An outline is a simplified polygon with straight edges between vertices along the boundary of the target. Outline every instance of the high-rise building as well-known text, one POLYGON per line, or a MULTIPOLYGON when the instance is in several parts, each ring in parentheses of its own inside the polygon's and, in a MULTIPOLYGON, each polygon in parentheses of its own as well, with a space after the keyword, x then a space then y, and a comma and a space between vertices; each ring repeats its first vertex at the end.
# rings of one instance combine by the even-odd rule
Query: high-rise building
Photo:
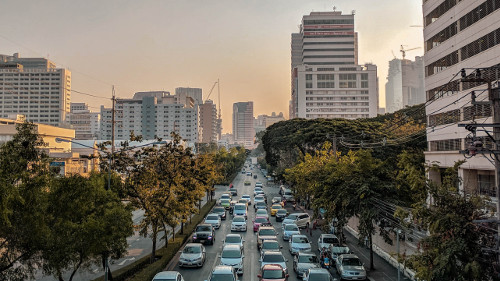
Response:
MULTIPOLYGON (((137 92, 132 99, 117 99, 115 106, 115 140, 128 139, 132 132, 136 135, 140 135, 145 139, 154 139, 158 137, 165 139, 171 139, 170 132, 177 132, 185 141, 193 143, 198 141, 198 109, 193 98, 186 98, 178 99, 178 97, 167 92, 161 91, 154 91, 152 92, 137 92), (181 99, 183 102, 179 103, 181 99)), ((110 140, 112 127, 112 109, 101 106, 101 139, 110 140)))
POLYGON ((217 143, 219 138, 218 136, 217 125, 218 127, 217 110, 216 106, 212 100, 208 100, 203 104, 199 104, 199 116, 200 114, 199 121, 199 142, 204 143, 217 143))
POLYGON ((282 121, 286 120, 285 119, 282 112, 281 111, 278 115, 274 112, 273 111, 271 115, 258 115, 254 122, 254 128, 256 133, 257 133, 264 130, 268 127, 275 123, 282 121))
POLYGON ((71 107, 70 112, 67 119, 69 123, 75 131, 75 138, 80 140, 84 140, 99 139, 100 129, 100 113, 93 112, 88 108, 88 104, 84 103, 71 103, 71 107))
POLYGON ((386 104, 387 112, 391 113, 401 109, 407 106, 411 106, 425 102, 424 77, 424 68, 423 57, 416 56, 414 61, 406 59, 402 60, 398 59, 394 59, 390 61, 386 86, 386 104))
POLYGON ((238 102, 233 104, 233 130, 234 142, 244 146, 250 149, 254 147, 255 132, 254 128, 253 101, 247 102, 238 102))
POLYGON ((177 98, 177 102, 180 103, 185 103, 186 98, 192 98, 196 104, 200 105, 203 104, 202 91, 202 90, 203 89, 199 88, 179 87, 175 89, 175 95, 177 98))
POLYGON ((17 53, 12 56, 6 55, 0 55, 0 117, 7 117, 12 114, 20 114, 25 115, 27 121, 56 126, 62 126, 66 121, 67 114, 70 112, 71 92, 71 74, 69 70, 62 68, 56 68, 55 64, 49 60, 44 58, 23 58, 17 53))
POLYGON ((354 14, 346 15, 336 11, 329 12, 313 12, 303 17, 300 27, 300 33, 293 33, 291 39, 291 73, 292 77, 290 113, 288 118, 346 118, 350 119, 359 118, 376 117, 378 109, 378 91, 377 68, 374 64, 358 65, 358 37, 354 27, 354 14))
MULTIPOLYGON (((500 1, 496 0, 428 0, 423 2, 425 53, 424 57, 425 67, 425 79, 428 151, 424 153, 427 163, 438 163, 440 168, 453 167, 457 161, 466 159, 459 151, 469 147, 471 143, 470 132, 464 128, 458 127, 456 123, 492 123, 492 105, 471 104, 471 92, 475 91, 477 101, 488 100, 487 84, 461 81, 461 69, 465 70, 465 76, 470 75, 475 69, 496 66, 495 70, 481 70, 481 77, 493 81, 498 80, 500 63, 500 1)), ((496 195, 494 166, 487 157, 476 156, 469 159, 459 167, 460 187, 461 191, 490 196, 496 203, 496 195)), ((477 130, 477 136, 486 147, 492 148, 491 141, 483 130, 477 130)), ((441 180, 440 169, 431 169, 428 174, 430 179, 439 183, 441 180)), ((492 131, 491 127, 485 129, 492 131)))

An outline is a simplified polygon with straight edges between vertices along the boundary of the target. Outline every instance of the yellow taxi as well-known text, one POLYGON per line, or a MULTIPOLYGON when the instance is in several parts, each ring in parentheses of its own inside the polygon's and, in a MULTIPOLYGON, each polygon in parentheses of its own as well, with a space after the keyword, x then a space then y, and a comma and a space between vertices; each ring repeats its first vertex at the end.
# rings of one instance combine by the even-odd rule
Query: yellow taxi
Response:
POLYGON ((273 204, 270 211, 271 215, 271 216, 275 216, 277 211, 280 209, 284 209, 283 208, 281 204, 273 204))

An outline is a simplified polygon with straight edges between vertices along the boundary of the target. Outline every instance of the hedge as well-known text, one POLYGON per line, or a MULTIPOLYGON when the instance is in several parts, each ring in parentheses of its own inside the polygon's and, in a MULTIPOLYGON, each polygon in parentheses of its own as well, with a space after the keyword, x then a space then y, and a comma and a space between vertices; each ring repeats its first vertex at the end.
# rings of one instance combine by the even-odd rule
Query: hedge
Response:
MULTIPOLYGON (((180 234, 180 230, 176 233, 174 241, 169 240, 167 247, 164 247, 157 249, 156 254, 157 259, 154 263, 150 264, 150 255, 143 257, 131 264, 113 272, 113 281, 141 281, 152 280, 155 274, 163 270, 180 249, 185 242, 189 239, 196 226, 203 221, 204 217, 211 211, 217 200, 212 200, 203 206, 198 214, 196 214, 192 217, 191 222, 184 225, 184 234, 180 234)), ((102 276, 93 280, 94 281, 103 281, 104 277, 102 276)))

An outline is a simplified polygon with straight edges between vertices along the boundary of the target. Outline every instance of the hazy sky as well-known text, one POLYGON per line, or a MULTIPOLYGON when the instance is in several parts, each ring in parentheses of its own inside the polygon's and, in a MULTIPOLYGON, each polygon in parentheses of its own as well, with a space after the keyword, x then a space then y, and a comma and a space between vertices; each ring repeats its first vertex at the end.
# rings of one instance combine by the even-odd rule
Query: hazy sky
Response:
MULTIPOLYGON (((162 0, 47 0, 43 1, 27 0, 0 0, 0 54, 11 54, 18 52, 25 57, 47 57, 72 71, 72 89, 104 97, 111 97, 111 85, 115 85, 117 97, 130 99, 136 91, 165 90, 174 93, 176 87, 191 87, 202 88, 205 99, 215 80, 220 79, 223 132, 231 132, 232 103, 240 101, 254 101, 254 115, 282 112, 287 116, 290 97, 290 34, 297 31, 303 15, 315 11, 330 11, 335 6, 346 14, 356 10, 355 29, 359 35, 359 63, 372 62, 378 66, 380 105, 385 106, 385 85, 389 60, 393 58, 391 50, 400 58, 399 48, 402 43, 410 48, 423 46, 422 28, 410 25, 422 25, 421 0, 162 0)), ((102 104, 110 107, 111 101, 73 93, 71 102, 87 102, 95 112, 102 104)), ((407 53, 407 59, 422 54, 423 48, 407 53)), ((211 98, 216 98, 216 88, 211 98)))

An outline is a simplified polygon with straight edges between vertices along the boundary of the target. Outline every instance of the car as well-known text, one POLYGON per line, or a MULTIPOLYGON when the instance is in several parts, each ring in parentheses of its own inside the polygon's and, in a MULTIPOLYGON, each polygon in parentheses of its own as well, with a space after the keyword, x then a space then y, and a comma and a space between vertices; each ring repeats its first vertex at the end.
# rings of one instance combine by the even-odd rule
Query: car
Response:
POLYGON ((257 210, 261 209, 266 210, 266 214, 267 212, 267 204, 264 202, 258 202, 254 204, 254 208, 256 212, 257 210))
POLYGON ((214 244, 215 235, 215 231, 212 225, 208 224, 201 224, 196 227, 196 228, 194 233, 192 237, 192 242, 194 243, 198 242, 203 243, 208 243, 212 245, 214 244))
POLYGON ((283 220, 282 225, 283 226, 287 224, 293 223, 297 225, 300 228, 309 228, 310 222, 310 216, 306 213, 293 213, 291 214, 290 214, 283 220))
POLYGON ((247 218, 247 205, 242 203, 237 203, 233 208, 233 216, 245 216, 243 217, 247 218))
POLYGON ((277 203, 281 203, 282 202, 282 198, 280 197, 273 197, 271 203, 273 204, 277 203))
POLYGON ((272 226, 260 226, 257 232, 257 246, 259 250, 263 240, 277 240, 278 233, 275 230, 272 226))
POLYGON ((288 269, 286 263, 288 261, 283 255, 281 252, 273 252, 267 251, 262 253, 261 257, 259 260, 261 264, 261 268, 268 264, 277 264, 281 266, 286 274, 288 274, 288 269))
POLYGON ((244 249, 244 243, 245 241, 240 234, 227 234, 225 238, 222 242, 224 243, 223 246, 230 245, 239 245, 243 251, 244 249))
POLYGON ((206 251, 204 246, 199 244, 193 243, 189 243, 187 244, 186 244, 181 252, 178 265, 180 266, 178 267, 201 267, 204 265, 206 258, 206 251))
POLYGON ((259 273, 257 276, 259 279, 259 281, 286 281, 289 275, 287 274, 281 265, 275 264, 266 264, 261 268, 259 273))
POLYGON ((257 232, 261 224, 264 225, 272 225, 267 217, 263 217, 257 216, 253 221, 253 231, 256 232, 257 232))
MULTIPOLYGON (((245 199, 241 198, 235 203, 240 203, 244 204, 248 206, 249 201, 245 199)), ((234 206, 233 207, 234 209, 234 206)))
POLYGON ((252 176, 252 173, 251 172, 247 172, 246 175, 248 176, 252 176))
POLYGON ((207 281, 222 281, 220 280, 227 281, 238 281, 236 270, 231 266, 222 265, 218 265, 213 269, 208 280, 204 280, 207 281))
POLYGON ((222 250, 220 262, 221 266, 222 265, 232 266, 236 271, 237 275, 242 275, 243 273, 243 259, 244 257, 242 248, 238 245, 225 245, 222 250))
POLYGON ((285 209, 278 209, 275 216, 277 222, 282 222, 288 214, 288 211, 285 209))
POLYGON ((248 205, 251 205, 251 199, 250 195, 246 194, 242 195, 241 199, 243 199, 247 200, 248 205))
POLYGON ((320 251, 324 248, 328 250, 330 249, 330 245, 339 245, 340 243, 339 239, 334 235, 332 234, 321 234, 319 238, 318 239, 318 251, 320 251))
POLYGON ((260 250, 261 254, 266 251, 270 251, 281 252, 282 246, 280 246, 277 240, 264 240, 262 243, 261 248, 260 250))
POLYGON ((298 254, 294 256, 293 267, 293 268, 296 273, 298 277, 302 277, 307 270, 311 268, 320 268, 320 264, 318 258, 315 254, 311 253, 299 252, 298 254))
POLYGON ((219 205, 225 208, 226 210, 230 209, 230 204, 231 200, 229 199, 221 199, 219 205))
POLYGON ((337 279, 333 279, 333 278, 327 269, 321 268, 311 268, 304 272, 304 275, 302 280, 307 281, 333 281, 337 279))
POLYGON ((288 202, 294 202, 295 200, 293 196, 293 194, 291 190, 289 189, 285 189, 282 196, 283 196, 284 199, 288 202))
POLYGON ((311 244, 307 236, 299 234, 295 234, 290 237, 289 242, 289 249, 291 254, 294 255, 298 253, 299 252, 310 252, 311 250, 311 244))
POLYGON ((247 186, 248 186, 252 183, 251 182, 247 180, 248 181, 244 181, 244 185, 247 186))
POLYGON ((223 193, 220 198, 221 199, 227 199, 231 200, 231 197, 230 193, 223 193))
POLYGON ((231 231, 247 231, 247 222, 244 216, 234 216, 231 225, 231 231))
POLYGON ((233 196, 237 196, 238 195, 237 190, 236 188, 232 188, 230 191, 231 195, 233 196))
POLYGON ((210 224, 216 229, 218 229, 221 225, 221 219, 219 215, 215 213, 211 213, 206 216, 204 223, 209 224, 210 224))
POLYGON ((270 211, 271 215, 271 216, 275 216, 277 211, 277 210, 282 209, 284 208, 280 205, 282 204, 273 204, 271 207, 270 211))
POLYGON ((226 220, 226 209, 224 207, 220 206, 216 206, 212 211, 212 213, 215 213, 219 215, 221 219, 222 220, 226 220))
POLYGON ((348 246, 344 244, 331 244, 329 248, 330 253, 332 257, 333 262, 336 263, 338 262, 338 257, 343 254, 349 254, 350 252, 350 250, 348 246))
POLYGON ((366 280, 367 278, 366 271, 362 263, 356 255, 352 254, 343 254, 338 257, 336 264, 336 268, 341 280, 366 280))
POLYGON ((254 177, 252 178, 257 179, 257 175, 256 174, 252 176, 254 177))
POLYGON ((255 187, 261 187, 262 189, 263 185, 261 182, 256 182, 255 185, 255 187))
POLYGON ((292 235, 296 234, 300 234, 300 231, 297 225, 293 224, 288 224, 282 229, 283 233, 283 237, 282 237, 284 241, 288 241, 292 235))
POLYGON ((262 195, 258 195, 254 197, 254 204, 258 203, 259 202, 264 202, 265 204, 265 197, 262 195))
POLYGON ((179 272, 175 271, 163 271, 158 273, 153 277, 152 281, 184 281, 183 277, 182 276, 179 272))
POLYGON ((264 217, 269 218, 269 216, 266 209, 257 209, 255 213, 255 216, 258 217, 264 217))
POLYGON ((264 192, 262 188, 260 187, 255 187, 254 190, 254 196, 258 195, 259 194, 263 194, 264 192))

